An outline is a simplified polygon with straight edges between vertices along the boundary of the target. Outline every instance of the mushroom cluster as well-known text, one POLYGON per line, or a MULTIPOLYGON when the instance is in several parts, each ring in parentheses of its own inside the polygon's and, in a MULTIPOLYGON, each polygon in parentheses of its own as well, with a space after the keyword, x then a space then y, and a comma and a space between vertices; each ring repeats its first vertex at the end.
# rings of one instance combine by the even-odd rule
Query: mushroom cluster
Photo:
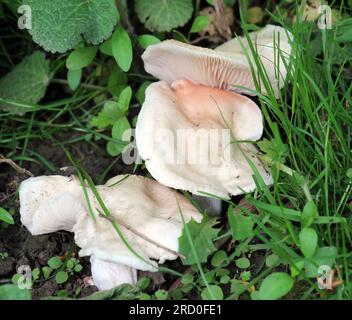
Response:
POLYGON ((181 209, 186 222, 192 218, 197 221, 201 221, 201 215, 189 202, 185 197, 173 190, 162 185, 151 179, 135 175, 125 176, 117 176, 111 179, 104 185, 96 186, 96 190, 110 213, 109 219, 100 215, 97 208, 101 208, 98 201, 90 188, 86 185, 87 194, 95 219, 89 216, 89 207, 80 182, 75 176, 67 177, 58 176, 43 176, 30 178, 21 183, 19 191, 21 221, 33 235, 38 235, 63 230, 74 232, 75 241, 80 248, 79 256, 90 256, 92 276, 94 284, 101 290, 109 289, 123 283, 135 283, 137 278, 137 270, 157 271, 157 263, 163 263, 167 260, 172 260, 178 258, 178 239, 182 232, 183 225, 179 210, 181 209), (111 221, 115 221, 119 226, 126 240, 138 256, 131 252, 113 228, 111 221))
MULTIPOLYGON (((73 232, 80 251, 79 256, 90 256, 93 281, 100 290, 108 289, 123 283, 136 283, 138 270, 157 271, 158 264, 178 257, 178 240, 183 228, 180 207, 186 223, 192 218, 199 222, 202 216, 184 196, 168 187, 189 191, 198 199, 202 196, 207 195, 204 201, 209 210, 220 211, 222 202, 212 202, 210 196, 225 198, 254 190, 256 186, 253 176, 254 172, 259 173, 267 185, 272 184, 272 177, 259 158, 254 142, 261 138, 263 131, 263 121, 261 111, 254 101, 241 94, 255 95, 256 84, 261 85, 260 77, 254 79, 258 65, 247 38, 235 38, 213 50, 189 45, 173 40, 167 40, 147 48, 143 55, 146 71, 161 80, 147 87, 145 100, 139 114, 136 129, 136 142, 138 151, 150 173, 157 181, 135 175, 114 177, 105 184, 95 187, 110 215, 103 215, 100 210, 102 204, 88 185, 82 186, 77 177, 45 176, 30 178, 21 183, 19 192, 21 221, 34 236, 62 230, 73 232), (116 224, 124 236, 116 233, 116 224)), ((265 73, 272 87, 272 92, 277 98, 286 78, 288 59, 291 50, 288 33, 281 27, 268 25, 260 31, 251 33, 249 37, 262 64, 265 73)), ((267 93, 262 86, 262 94, 267 93)))
MULTIPOLYGON (((170 187, 189 191, 197 195, 211 195, 224 198, 231 196, 253 191, 256 187, 253 177, 253 165, 268 185, 272 183, 272 177, 259 158, 254 142, 261 138, 263 131, 263 121, 261 111, 254 101, 239 93, 255 95, 256 83, 261 84, 257 69, 255 55, 260 59, 263 71, 271 85, 274 96, 279 98, 280 90, 284 84, 287 72, 288 59, 291 52, 289 34, 279 26, 268 25, 262 30, 248 34, 255 51, 251 50, 251 46, 247 39, 238 37, 225 43, 214 50, 190 45, 174 40, 168 40, 148 47, 142 56, 146 71, 161 80, 147 87, 145 100, 139 115, 136 127, 136 142, 138 151, 151 175, 161 183, 170 187)), ((268 94, 263 86, 262 94, 268 94)))

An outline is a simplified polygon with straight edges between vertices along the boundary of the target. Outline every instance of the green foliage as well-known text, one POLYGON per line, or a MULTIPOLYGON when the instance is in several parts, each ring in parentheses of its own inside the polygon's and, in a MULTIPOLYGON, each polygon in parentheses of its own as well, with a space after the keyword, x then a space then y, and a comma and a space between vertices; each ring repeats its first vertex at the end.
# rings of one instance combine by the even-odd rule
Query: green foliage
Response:
POLYGON ((142 35, 139 35, 137 39, 140 46, 145 49, 149 46, 152 45, 159 43, 160 43, 160 39, 152 35, 146 34, 142 35))
POLYGON ((92 0, 88 1, 82 0, 24 0, 24 3, 30 6, 32 10, 32 29, 29 31, 33 38, 33 41, 43 47, 46 51, 63 53, 77 46, 82 40, 82 36, 87 42, 95 45, 100 43, 109 37, 112 33, 114 27, 119 19, 119 14, 114 0, 92 0))
POLYGON ((0 207, 0 221, 1 221, 5 222, 9 224, 14 224, 14 222, 13 218, 9 212, 4 209, 0 207))
POLYGON ((55 278, 56 283, 59 284, 65 283, 68 279, 69 277, 68 273, 65 271, 58 271, 60 272, 56 273, 55 278))
POLYGON ((212 266, 217 267, 218 267, 223 264, 226 263, 228 258, 227 255, 226 251, 222 250, 216 251, 212 258, 211 261, 212 266))
POLYGON ((122 117, 117 120, 114 124, 112 128, 112 138, 118 141, 109 141, 107 145, 107 149, 108 153, 112 156, 116 156, 122 153, 128 142, 130 141, 131 137, 131 130, 130 132, 131 127, 129 122, 127 118, 126 117, 122 117))
POLYGON ((36 51, 31 55, 23 59, 24 60, 3 77, 0 80, 0 109, 8 110, 14 113, 21 113, 28 110, 20 105, 22 104, 26 104, 30 105, 35 104, 42 99, 49 83, 49 61, 47 60, 42 52, 36 51))
POLYGON ((63 264, 62 260, 58 257, 57 256, 50 258, 48 261, 48 266, 52 268, 53 269, 59 269, 63 264))
POLYGON ((241 269, 245 269, 249 268, 250 264, 250 261, 246 258, 240 258, 235 261, 237 267, 241 269))
POLYGON ((203 300, 213 300, 212 296, 214 296, 215 300, 223 300, 223 292, 220 286, 214 285, 210 285, 208 290, 208 288, 203 289, 202 293, 201 291, 201 296, 203 300))
POLYGON ((294 280, 287 274, 282 272, 275 272, 266 277, 263 281, 260 287, 259 292, 259 299, 264 300, 275 300, 280 298, 286 295, 292 288, 294 284, 294 280))
POLYGON ((313 201, 308 201, 304 207, 302 212, 301 221, 302 227, 308 227, 314 222, 315 218, 319 216, 318 210, 317 207, 313 201))
POLYGON ((234 240, 243 240, 247 238, 253 237, 254 233, 253 232, 253 228, 254 224, 251 218, 243 215, 242 213, 237 212, 233 212, 232 208, 231 207, 228 211, 228 218, 230 225, 232 233, 232 236, 234 240))
POLYGON ((208 16, 204 15, 200 16, 197 16, 194 20, 191 27, 190 32, 191 33, 197 33, 201 31, 207 27, 208 27, 209 23, 210 23, 209 18, 208 16))
POLYGON ((95 45, 91 47, 82 47, 78 48, 71 52, 66 61, 66 67, 70 70, 78 70, 83 68, 91 64, 95 57, 98 49, 95 45))
POLYGON ((132 62, 133 54, 132 45, 131 40, 127 32, 121 27, 117 26, 115 31, 112 36, 111 45, 113 55, 120 68, 124 71, 127 72, 130 68, 132 62))
MULTIPOLYGON (((214 240, 219 233, 219 229, 213 228, 217 223, 216 219, 205 216, 199 224, 192 218, 187 224, 192 240, 195 249, 198 257, 199 262, 203 263, 207 261, 209 255, 213 253, 216 249, 213 243, 214 240)), ((188 240, 185 229, 179 239, 179 252, 186 257, 183 261, 184 264, 189 265, 195 264, 197 260, 191 248, 191 244, 188 240)))
POLYGON ((156 0, 152 1, 146 0, 135 0, 135 9, 139 18, 145 25, 149 30, 153 31, 157 31, 161 32, 170 31, 174 28, 184 25, 192 16, 193 8, 192 0, 180 0, 176 1, 172 0, 156 0))
POLYGON ((124 116, 124 114, 116 101, 107 101, 104 105, 102 110, 97 116, 92 118, 91 123, 91 125, 101 129, 103 128, 107 128, 108 126, 112 126, 117 120, 124 116))
POLYGON ((77 69, 79 70, 68 70, 67 74, 67 78, 68 84, 71 90, 74 91, 77 89, 81 81, 82 73, 82 69, 77 69))
POLYGON ((20 289, 17 285, 11 284, 7 284, 3 285, 0 285, 0 300, 31 300, 31 294, 29 290, 25 289, 20 289))
POLYGON ((313 256, 315 252, 317 246, 318 238, 316 231, 313 229, 308 227, 304 227, 301 231, 299 235, 300 244, 300 248, 305 257, 309 258, 313 256))

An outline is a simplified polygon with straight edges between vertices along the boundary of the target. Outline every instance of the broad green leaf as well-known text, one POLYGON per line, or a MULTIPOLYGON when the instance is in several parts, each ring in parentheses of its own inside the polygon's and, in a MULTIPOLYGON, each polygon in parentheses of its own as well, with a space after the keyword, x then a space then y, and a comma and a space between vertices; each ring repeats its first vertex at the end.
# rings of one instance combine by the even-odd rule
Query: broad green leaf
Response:
POLYGON ((9 212, 4 209, 0 207, 0 221, 3 221, 9 224, 14 224, 14 222, 13 218, 9 212))
POLYGON ((156 44, 161 42, 160 39, 152 35, 146 34, 144 35, 139 35, 137 39, 140 46, 145 49, 149 46, 152 45, 156 44))
POLYGON ((95 57, 98 49, 98 47, 94 46, 90 47, 84 47, 78 48, 71 52, 66 61, 66 65, 67 69, 72 70, 78 70, 83 68, 91 64, 91 63, 95 57))
POLYGON ((139 18, 141 22, 145 24, 146 28, 152 31, 166 32, 170 31, 175 28, 185 25, 187 21, 191 18, 193 10, 192 0, 152 0, 154 1, 146 0, 135 0, 135 9, 139 18))
POLYGON ((301 261, 294 262, 294 263, 290 265, 291 276, 294 277, 298 276, 303 268, 304 266, 304 261, 301 260, 301 261))
POLYGON ((338 253, 338 251, 336 247, 322 247, 317 249, 313 257, 310 258, 311 261, 307 260, 305 262, 305 275, 308 277, 315 277, 319 275, 318 272, 319 267, 323 265, 328 265, 326 266, 332 267, 334 264, 336 260, 338 253))
POLYGON ((118 103, 118 105, 121 111, 126 112, 128 111, 130 103, 132 96, 132 90, 130 86, 128 86, 124 89, 123 89, 119 96, 118 103))
POLYGON ((301 219, 301 223, 302 227, 308 227, 313 223, 315 218, 319 215, 317 207, 313 201, 308 201, 310 202, 307 202, 303 209, 301 219))
POLYGON ((111 44, 112 39, 110 37, 109 39, 103 42, 99 47, 100 52, 102 52, 104 54, 109 56, 113 56, 113 54, 111 44))
POLYGON ((122 139, 125 137, 127 137, 126 132, 127 130, 130 131, 131 127, 129 122, 127 118, 125 117, 120 117, 114 124, 112 130, 112 136, 113 138, 125 141, 125 140, 122 139))
POLYGON ((113 34, 111 44, 113 55, 120 68, 124 71, 127 72, 130 68, 132 61, 133 53, 131 40, 128 34, 122 27, 118 26, 117 26, 115 31, 113 34))
POLYGON ((81 264, 77 264, 76 266, 75 264, 74 270, 75 272, 79 272, 82 271, 83 267, 81 264))
POLYGON ((109 141, 107 145, 107 149, 108 153, 112 156, 116 156, 122 153, 130 139, 131 139, 131 127, 129 122, 127 118, 125 117, 121 117, 123 118, 118 119, 113 126, 112 131, 112 137, 117 140, 121 141, 121 143, 119 142, 109 141))
POLYGON ((155 296, 157 300, 166 300, 168 296, 168 291, 161 289, 160 289, 155 292, 155 296))
POLYGON ((272 254, 266 257, 266 266, 271 267, 278 266, 276 265, 280 264, 280 257, 275 254, 272 254))
POLYGON ((109 92, 115 97, 119 97, 119 96, 121 92, 125 87, 128 81, 126 73, 121 70, 117 65, 115 65, 110 76, 108 80, 108 84, 107 84, 109 92))
POLYGON ((300 247, 301 252, 303 253, 305 257, 311 257, 314 255, 317 245, 318 237, 316 231, 311 228, 307 227, 302 229, 299 235, 300 247))
POLYGON ((148 288, 151 283, 151 279, 147 277, 141 277, 137 282, 136 286, 142 290, 146 290, 148 288))
POLYGON ((211 260, 211 264, 215 267, 217 267, 221 265, 226 261, 228 257, 227 258, 227 253, 223 250, 218 250, 220 251, 215 252, 211 260))
POLYGON ((250 264, 250 263, 249 259, 245 258, 240 258, 235 261, 236 266, 241 269, 245 269, 249 268, 250 264))
POLYGON ((145 92, 147 88, 151 83, 150 81, 144 81, 140 86, 137 91, 136 96, 137 99, 140 104, 143 104, 145 99, 145 92))
MULTIPOLYGON (((199 224, 192 218, 187 224, 194 246, 198 259, 200 263, 206 262, 209 255, 216 251, 213 241, 219 233, 219 229, 213 228, 217 223, 216 218, 212 218, 205 216, 199 224)), ((191 265, 196 263, 196 259, 191 248, 188 238, 184 229, 182 234, 179 240, 179 252, 187 258, 183 260, 183 263, 187 265, 191 265)))
POLYGON ((102 111, 95 117, 93 117, 90 123, 91 125, 100 129, 105 128, 111 125, 111 126, 120 118, 124 116, 123 112, 120 109, 117 102, 113 101, 107 101, 104 105, 102 111))
POLYGON ((336 39, 338 42, 345 43, 352 42, 352 18, 347 18, 349 19, 342 20, 336 27, 336 39))
POLYGON ((250 237, 253 237, 254 233, 253 232, 253 228, 254 224, 251 218, 247 217, 240 213, 234 213, 232 209, 228 211, 228 218, 230 225, 233 239, 238 241, 243 240, 250 237))
POLYGON ((53 269, 57 269, 61 267, 63 263, 61 259, 58 257, 57 256, 50 258, 48 261, 48 266, 52 268, 53 269))
POLYGON ((213 300, 212 296, 213 298, 214 296, 215 300, 223 300, 223 293, 221 287, 220 287, 216 285, 210 285, 208 290, 208 288, 203 289, 202 293, 201 291, 201 296, 203 300, 213 300))
POLYGON ((59 271, 55 276, 55 280, 57 284, 61 284, 66 282, 68 279, 68 273, 65 271, 59 271))
POLYGON ((41 270, 39 268, 35 268, 32 272, 32 276, 33 280, 34 281, 38 280, 40 277, 41 270))
POLYGON ((47 266, 45 266, 42 268, 43 276, 44 274, 44 279, 48 279, 51 274, 53 270, 53 269, 47 266))
POLYGON ((197 33, 201 31, 209 25, 209 17, 205 15, 200 15, 202 16, 197 16, 194 20, 192 24, 190 32, 193 33, 197 33))
POLYGON ((109 38, 112 33, 114 27, 119 19, 119 14, 114 0, 24 0, 24 3, 30 6, 32 10, 32 29, 28 31, 32 36, 34 41, 45 49, 46 51, 63 53, 77 46, 82 40, 82 36, 89 43, 96 45, 109 38))
POLYGON ((259 292, 259 296, 260 300, 275 300, 280 298, 287 294, 293 287, 294 281, 287 273, 279 272, 275 272, 266 277, 263 281, 260 287, 259 292))
POLYGON ((80 70, 68 70, 67 75, 67 79, 69 86, 72 91, 75 91, 78 87, 80 83, 82 74, 82 69, 78 69, 80 70))
MULTIPOLYGON (((3 99, 21 103, 34 104, 38 103, 43 97, 45 95, 46 89, 49 83, 49 62, 45 57, 44 53, 37 51, 31 55, 24 58, 22 62, 15 67, 8 73, 0 79, 0 98, 3 99)), ((21 113, 27 110, 23 108, 16 107, 9 103, 0 102, 0 110, 3 109, 11 111, 15 113, 21 113)))
POLYGON ((193 274, 188 274, 190 273, 186 274, 181 278, 181 283, 185 285, 190 284, 192 284, 194 280, 194 278, 193 274))
POLYGON ((231 279, 231 287, 230 292, 236 294, 236 295, 240 295, 241 293, 245 291, 245 286, 241 281, 237 279, 233 279, 232 281, 231 279))
POLYGON ((0 285, 0 300, 31 300, 31 294, 29 290, 27 289, 21 289, 16 285, 10 284, 0 285))

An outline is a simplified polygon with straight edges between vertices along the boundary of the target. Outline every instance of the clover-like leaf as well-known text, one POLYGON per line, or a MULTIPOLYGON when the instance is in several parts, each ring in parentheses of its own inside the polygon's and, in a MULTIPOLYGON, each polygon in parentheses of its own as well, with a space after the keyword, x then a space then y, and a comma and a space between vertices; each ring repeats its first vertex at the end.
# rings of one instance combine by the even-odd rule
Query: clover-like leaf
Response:
POLYGON ((109 38, 119 18, 119 14, 114 0, 24 0, 24 4, 29 5, 31 9, 32 17, 32 29, 28 31, 32 36, 34 41, 45 49, 46 51, 63 53, 73 48, 82 40, 82 36, 89 43, 96 45, 109 38))
POLYGON ((157 31, 161 32, 170 31, 174 28, 179 27, 185 25, 192 15, 193 7, 192 0, 152 0, 154 1, 146 0, 135 0, 135 9, 139 18, 145 25, 149 30, 153 31, 157 31))
POLYGON ((22 104, 35 104, 41 100, 44 95, 49 82, 49 62, 45 57, 44 53, 37 51, 31 55, 23 59, 21 63, 14 67, 10 72, 0 79, 0 109, 8 110, 14 113, 20 113, 27 110, 20 106, 22 104))

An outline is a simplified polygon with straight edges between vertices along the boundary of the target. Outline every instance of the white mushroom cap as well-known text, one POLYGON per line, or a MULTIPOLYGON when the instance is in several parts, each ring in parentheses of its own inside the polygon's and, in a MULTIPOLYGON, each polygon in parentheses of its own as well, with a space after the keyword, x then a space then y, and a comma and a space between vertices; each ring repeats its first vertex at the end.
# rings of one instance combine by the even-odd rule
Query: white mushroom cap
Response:
POLYGON ((81 186, 79 180, 74 177, 66 177, 65 176, 48 176, 32 177, 22 182, 19 189, 20 209, 21 221, 33 235, 37 235, 49 233, 61 230, 72 231, 73 226, 77 221, 79 215, 85 214, 86 210, 83 203, 81 186))
MULTIPOLYGON (((275 96, 278 97, 279 91, 284 85, 287 74, 287 70, 285 64, 288 65, 291 52, 290 38, 292 38, 291 34, 283 28, 275 25, 268 25, 259 31, 249 33, 249 37, 253 45, 255 51, 261 59, 262 64, 274 91, 275 96)), ((243 53, 243 47, 246 49, 253 66, 256 70, 256 64, 250 47, 246 37, 237 37, 219 46, 215 50, 219 52, 226 52, 230 54, 235 53, 243 53)), ((257 79, 260 80, 259 76, 257 79)))
POLYGON ((27 179, 20 185, 20 211, 22 223, 35 235, 65 230, 74 232, 76 243, 81 247, 80 256, 91 256, 93 280, 100 290, 111 288, 124 282, 131 283, 136 283, 136 269, 155 271, 158 263, 177 258, 178 240, 183 228, 180 207, 186 223, 193 217, 197 221, 201 221, 201 215, 184 196, 150 179, 139 176, 129 176, 123 175, 110 179, 104 186, 96 186, 97 191, 111 214, 111 218, 118 224, 125 238, 129 244, 145 261, 138 258, 130 251, 113 228, 111 221, 99 216, 97 210, 100 206, 92 191, 87 185, 87 193, 96 217, 95 221, 89 215, 86 201, 80 182, 75 177, 51 176, 45 176, 27 179))
MULTIPOLYGON (((130 251, 119 237, 109 221, 103 218, 97 218, 96 222, 81 216, 74 229, 76 243, 81 247, 80 256, 93 256, 99 259, 124 264, 140 270, 156 271, 157 265, 156 261, 161 264, 168 260, 177 259, 178 239, 182 232, 183 225, 178 207, 178 203, 187 222, 191 217, 200 222, 201 216, 197 210, 191 205, 187 199, 173 190, 161 185, 157 182, 140 176, 130 176, 126 179, 122 176, 118 176, 108 181, 105 186, 98 186, 97 190, 116 223, 120 224, 120 228, 129 244, 146 262, 140 259, 130 251), (166 250, 146 240, 151 240, 170 250, 166 250)), ((98 206, 94 199, 94 207, 98 206)))
POLYGON ((249 192, 255 190, 255 184, 252 177, 253 172, 244 154, 250 158, 267 184, 272 184, 272 177, 265 169, 262 163, 256 156, 257 150, 251 143, 231 143, 231 131, 236 140, 256 141, 261 137, 263 128, 261 111, 253 101, 244 96, 228 91, 196 85, 184 80, 174 81, 171 87, 164 81, 154 83, 147 88, 145 101, 140 112, 136 128, 136 141, 139 154, 145 161, 147 169, 156 180, 163 184, 176 189, 187 190, 195 194, 204 195, 204 192, 223 197, 249 192), (209 139, 204 143, 197 139, 198 135, 209 139), (185 134, 185 148, 180 142, 182 134, 185 134), (212 141, 212 135, 220 138, 212 141))
MULTIPOLYGON (((247 57, 239 43, 240 43, 237 37, 214 50, 186 44, 175 40, 167 40, 157 44, 148 47, 142 55, 146 71, 159 79, 167 81, 170 85, 173 81, 182 79, 190 81, 197 84, 254 95, 252 91, 236 87, 239 86, 247 88, 251 90, 256 90, 249 62, 247 57)), ((280 52, 284 55, 290 56, 291 49, 285 29, 277 26, 268 25, 259 32, 255 32, 250 34, 265 69, 272 84, 275 96, 278 96, 279 90, 283 85, 283 80, 287 74, 282 59, 280 59, 279 67, 280 73, 277 72, 278 67, 275 63, 278 50, 277 39, 280 38, 280 52)), ((256 68, 251 51, 245 38, 241 37, 243 44, 246 49, 255 71, 256 68)), ((265 88, 262 88, 262 93, 266 93, 265 88)))
POLYGON ((93 281, 95 286, 100 290, 107 290, 118 286, 125 283, 134 284, 137 282, 137 270, 122 264, 98 259, 93 256, 92 255, 90 259, 91 265, 91 269, 93 281))

